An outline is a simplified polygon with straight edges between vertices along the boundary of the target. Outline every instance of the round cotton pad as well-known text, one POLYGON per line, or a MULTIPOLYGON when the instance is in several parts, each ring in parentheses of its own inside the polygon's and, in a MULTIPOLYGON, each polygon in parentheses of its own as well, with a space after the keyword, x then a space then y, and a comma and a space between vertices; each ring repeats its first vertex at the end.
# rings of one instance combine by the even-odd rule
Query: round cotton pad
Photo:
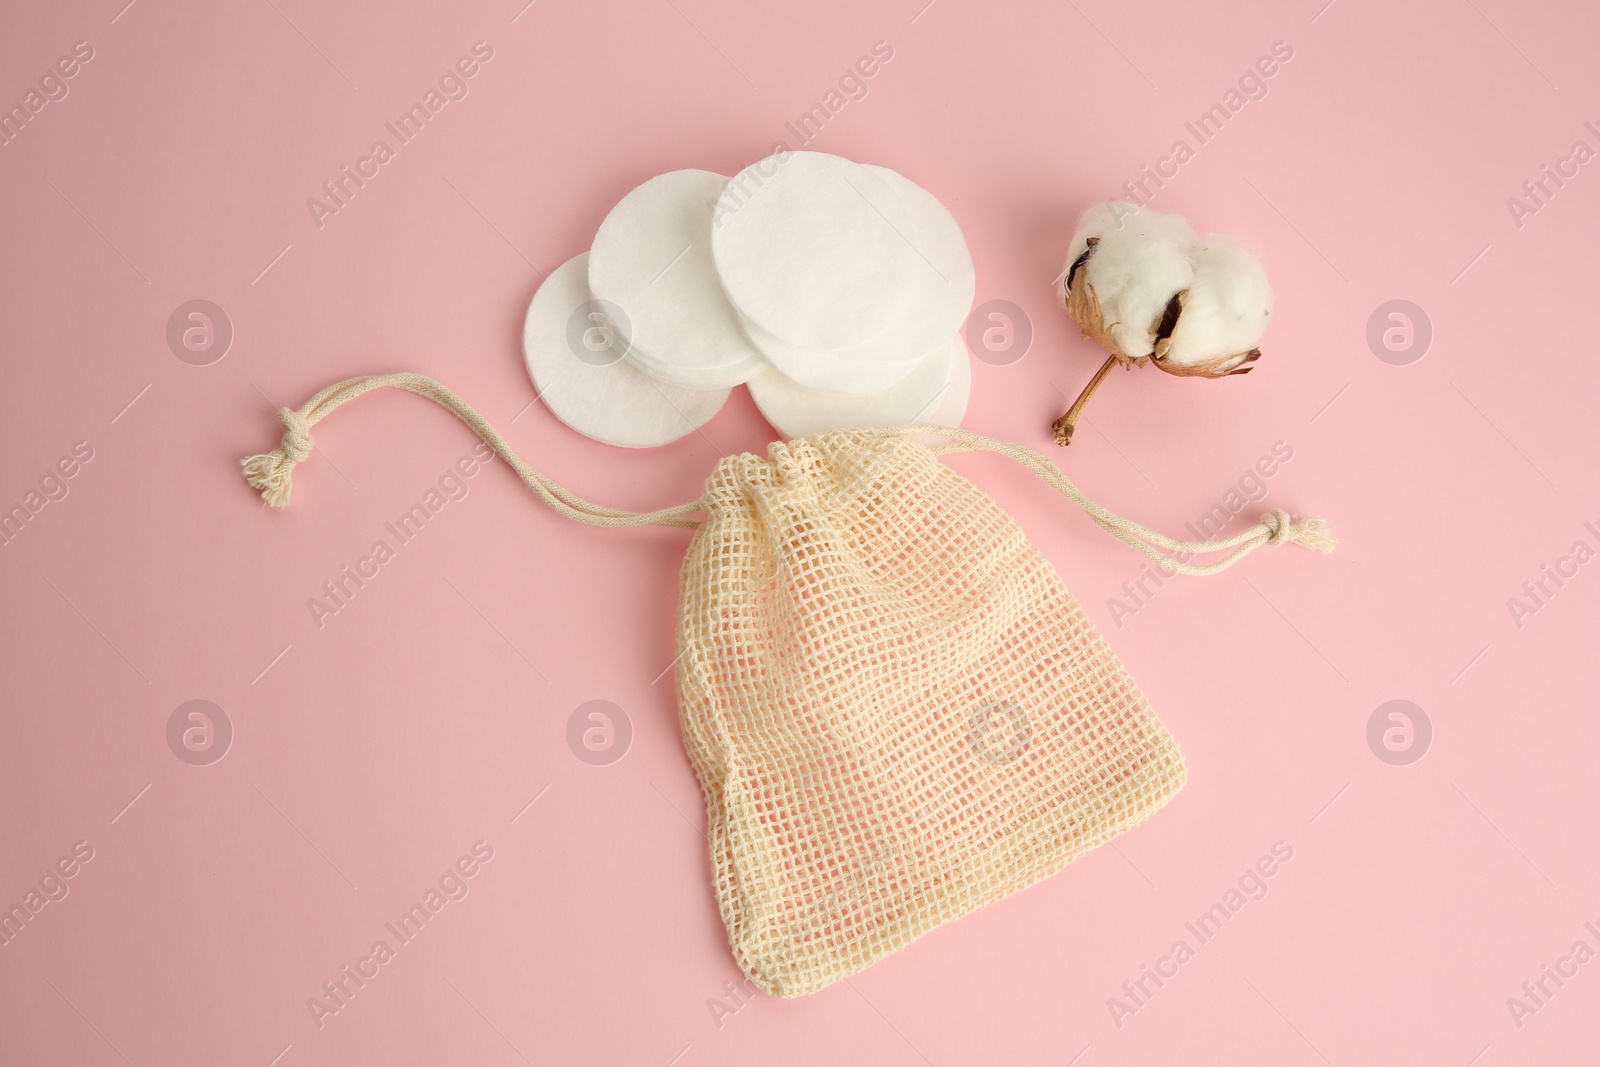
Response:
POLYGON ((906 206, 875 171, 837 156, 808 152, 784 152, 752 164, 729 181, 718 201, 711 235, 716 270, 731 301, 747 319, 782 341, 808 348, 847 348, 883 333, 897 318, 911 293, 917 255, 908 239, 912 226, 906 206))
POLYGON ((852 350, 807 349, 784 343, 746 320, 745 329, 750 340, 772 366, 795 383, 808 389, 859 396, 870 396, 881 392, 907 377, 921 361, 921 356, 897 361, 867 359, 854 354, 852 350))
MULTIPOLYGON (((971 359, 962 338, 958 336, 952 352, 953 368, 949 387, 942 395, 929 413, 919 418, 917 422, 946 427, 959 427, 964 419, 970 398, 971 386, 971 359)), ((936 434, 925 434, 912 437, 932 448, 945 443, 949 440, 936 434)))
POLYGON ((965 416, 970 399, 972 380, 971 357, 961 336, 957 335, 953 343, 951 358, 953 366, 949 387, 939 399, 932 411, 919 420, 930 424, 953 427, 960 426, 965 416))
POLYGON ((896 360, 915 358, 959 330, 970 312, 975 293, 975 268, 960 227, 938 198, 906 177, 888 168, 867 166, 895 192, 908 209, 911 229, 906 233, 917 254, 914 263, 915 274, 911 294, 896 321, 883 334, 849 351, 865 358, 896 360))
POLYGON ((564 263, 549 276, 534 295, 525 318, 524 351, 528 370, 541 399, 557 418, 576 431, 601 442, 626 447, 654 447, 673 441, 709 421, 727 400, 729 389, 705 390, 690 389, 655 380, 622 358, 628 347, 629 325, 616 308, 592 300, 586 283, 589 256, 586 252, 564 263))
POLYGON ((969 312, 975 292, 975 269, 960 227, 934 195, 888 168, 870 167, 902 199, 910 212, 912 228, 907 235, 918 253, 912 294, 896 322, 883 334, 859 346, 839 351, 819 350, 788 344, 748 320, 745 324, 746 333, 768 361, 796 381, 811 388, 861 395, 879 391, 910 372, 906 361, 916 361, 961 327, 969 312), (889 361, 900 369, 866 366, 870 361, 889 361))
POLYGON ((961 396, 958 413, 947 399, 952 392, 964 394, 970 391, 970 366, 963 367, 968 357, 963 340, 958 336, 946 340, 925 356, 902 382, 874 396, 850 396, 807 389, 773 371, 764 372, 747 383, 752 397, 764 416, 785 438, 799 438, 839 429, 894 426, 946 419, 953 412, 958 422, 965 409, 965 395, 961 396))
POLYGON ((622 308, 630 320, 632 344, 626 358, 655 377, 674 384, 694 388, 722 388, 742 383, 760 368, 760 358, 745 337, 714 269, 710 247, 713 209, 728 179, 705 170, 678 170, 650 179, 626 195, 602 222, 589 255, 588 288, 593 298, 622 308))

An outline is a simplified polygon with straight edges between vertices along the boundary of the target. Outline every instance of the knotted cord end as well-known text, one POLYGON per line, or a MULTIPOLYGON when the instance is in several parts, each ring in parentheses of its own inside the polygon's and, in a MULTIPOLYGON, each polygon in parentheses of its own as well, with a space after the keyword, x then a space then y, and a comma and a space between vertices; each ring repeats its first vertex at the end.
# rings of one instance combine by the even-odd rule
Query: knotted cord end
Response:
POLYGON ((259 489, 263 500, 271 507, 285 507, 289 504, 292 485, 292 473, 295 466, 310 454, 313 444, 308 425, 299 413, 289 408, 280 408, 277 414, 283 427, 283 435, 279 447, 267 453, 254 455, 240 461, 246 481, 254 488, 259 489))
POLYGON ((1262 515, 1261 523, 1268 531, 1269 535, 1267 543, 1275 545, 1287 542, 1298 544, 1309 549, 1326 553, 1333 550, 1337 543, 1330 524, 1320 517, 1312 516, 1293 518, 1284 510, 1278 509, 1262 515))

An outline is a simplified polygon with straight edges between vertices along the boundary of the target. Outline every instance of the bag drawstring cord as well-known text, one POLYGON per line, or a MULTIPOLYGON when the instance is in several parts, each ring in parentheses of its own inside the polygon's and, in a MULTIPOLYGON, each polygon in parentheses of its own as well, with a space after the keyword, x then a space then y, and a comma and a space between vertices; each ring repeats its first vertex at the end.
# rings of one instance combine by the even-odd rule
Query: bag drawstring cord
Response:
POLYGON ((320 391, 299 409, 281 408, 277 414, 284 430, 279 447, 267 453, 251 456, 241 461, 246 480, 270 507, 283 507, 289 504, 293 469, 314 449, 310 429, 340 406, 371 390, 387 387, 405 390, 426 398, 449 410, 492 448, 545 503, 567 518, 594 526, 623 527, 655 524, 693 529, 699 522, 686 517, 701 509, 698 501, 642 513, 609 508, 577 496, 523 461, 490 423, 457 395, 431 377, 410 373, 352 377, 320 391))
MULTIPOLYGON (((278 448, 240 461, 247 481, 270 507, 283 507, 289 503, 293 469, 313 451, 312 427, 340 406, 371 390, 385 387, 402 389, 430 400, 454 414, 492 448, 545 503, 565 517, 594 526, 609 527, 656 525, 694 529, 700 522, 687 516, 703 509, 699 500, 644 513, 615 509, 580 498, 523 461, 493 426, 467 403, 438 381, 420 374, 402 373, 353 377, 322 390, 299 409, 281 408, 277 413, 284 430, 278 448)), ((956 427, 917 425, 854 432, 884 439, 926 435, 947 438, 950 443, 932 446, 936 454, 984 450, 1008 457, 1031 471, 1086 512, 1098 526, 1163 567, 1185 575, 1209 575, 1226 569, 1262 545, 1296 544, 1322 552, 1332 551, 1336 543, 1329 524, 1317 517, 1294 518, 1281 508, 1263 514, 1254 526, 1229 537, 1203 541, 1175 540, 1153 532, 1088 500, 1066 476, 1040 452, 1026 446, 1000 441, 956 427), (1189 562, 1197 556, 1232 549, 1223 559, 1201 564, 1189 562)))
POLYGON ((1162 567, 1182 574, 1203 576, 1223 571, 1262 545, 1297 544, 1316 551, 1329 552, 1337 545, 1330 525, 1323 518, 1312 516, 1296 518, 1281 508, 1262 514, 1256 525, 1228 537, 1202 541, 1176 540, 1149 530, 1089 500, 1052 462, 1039 452, 1027 446, 996 440, 959 428, 923 425, 872 431, 888 438, 924 434, 949 438, 952 443, 932 446, 935 453, 987 451, 1006 456, 1028 469, 1082 509, 1103 530, 1132 547, 1162 567), (1232 549, 1228 557, 1207 563, 1190 563, 1196 556, 1232 549))

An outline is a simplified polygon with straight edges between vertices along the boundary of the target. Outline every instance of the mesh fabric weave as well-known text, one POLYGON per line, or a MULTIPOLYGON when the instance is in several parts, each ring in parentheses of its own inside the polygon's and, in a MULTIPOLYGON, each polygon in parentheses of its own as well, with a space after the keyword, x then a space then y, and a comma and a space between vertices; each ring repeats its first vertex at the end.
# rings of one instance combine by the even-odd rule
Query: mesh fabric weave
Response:
POLYGON ((942 924, 1031 885, 1147 818, 1183 786, 1186 768, 1175 743, 1048 562, 995 502, 914 439, 848 431, 771 446, 767 460, 747 453, 722 459, 705 485, 703 521, 688 549, 682 573, 677 678, 682 732, 706 800, 716 894, 736 961, 757 985, 780 998, 805 995, 852 975, 942 924))

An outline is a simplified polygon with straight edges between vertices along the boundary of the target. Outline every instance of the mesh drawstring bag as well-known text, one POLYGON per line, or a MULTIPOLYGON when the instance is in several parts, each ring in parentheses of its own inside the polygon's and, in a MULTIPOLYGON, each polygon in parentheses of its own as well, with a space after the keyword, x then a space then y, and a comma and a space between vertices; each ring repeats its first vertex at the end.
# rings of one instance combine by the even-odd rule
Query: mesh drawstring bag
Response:
POLYGON ((644 513, 602 507, 569 492, 526 464, 472 408, 430 377, 400 374, 353 378, 325 389, 299 410, 283 409, 280 448, 243 461, 247 478, 273 506, 288 504, 292 468, 312 450, 311 427, 336 407, 374 388, 393 386, 431 399, 464 420, 553 510, 596 526, 666 525, 694 529, 681 572, 676 673, 682 737, 705 797, 714 886, 734 957, 750 979, 773 996, 798 997, 850 976, 944 923, 1035 883, 1148 818, 1182 787, 1187 772, 1177 745, 1048 562, 996 502, 937 458, 944 452, 987 450, 1011 457, 1084 509, 1097 524, 1171 572, 1214 574, 1262 545, 1290 542, 1326 551, 1334 545, 1325 524, 1274 510, 1241 534, 1207 542, 1172 541, 1090 503, 1041 453, 955 428, 924 426, 835 432, 771 445, 765 458, 746 453, 720 459, 696 502, 644 513))

